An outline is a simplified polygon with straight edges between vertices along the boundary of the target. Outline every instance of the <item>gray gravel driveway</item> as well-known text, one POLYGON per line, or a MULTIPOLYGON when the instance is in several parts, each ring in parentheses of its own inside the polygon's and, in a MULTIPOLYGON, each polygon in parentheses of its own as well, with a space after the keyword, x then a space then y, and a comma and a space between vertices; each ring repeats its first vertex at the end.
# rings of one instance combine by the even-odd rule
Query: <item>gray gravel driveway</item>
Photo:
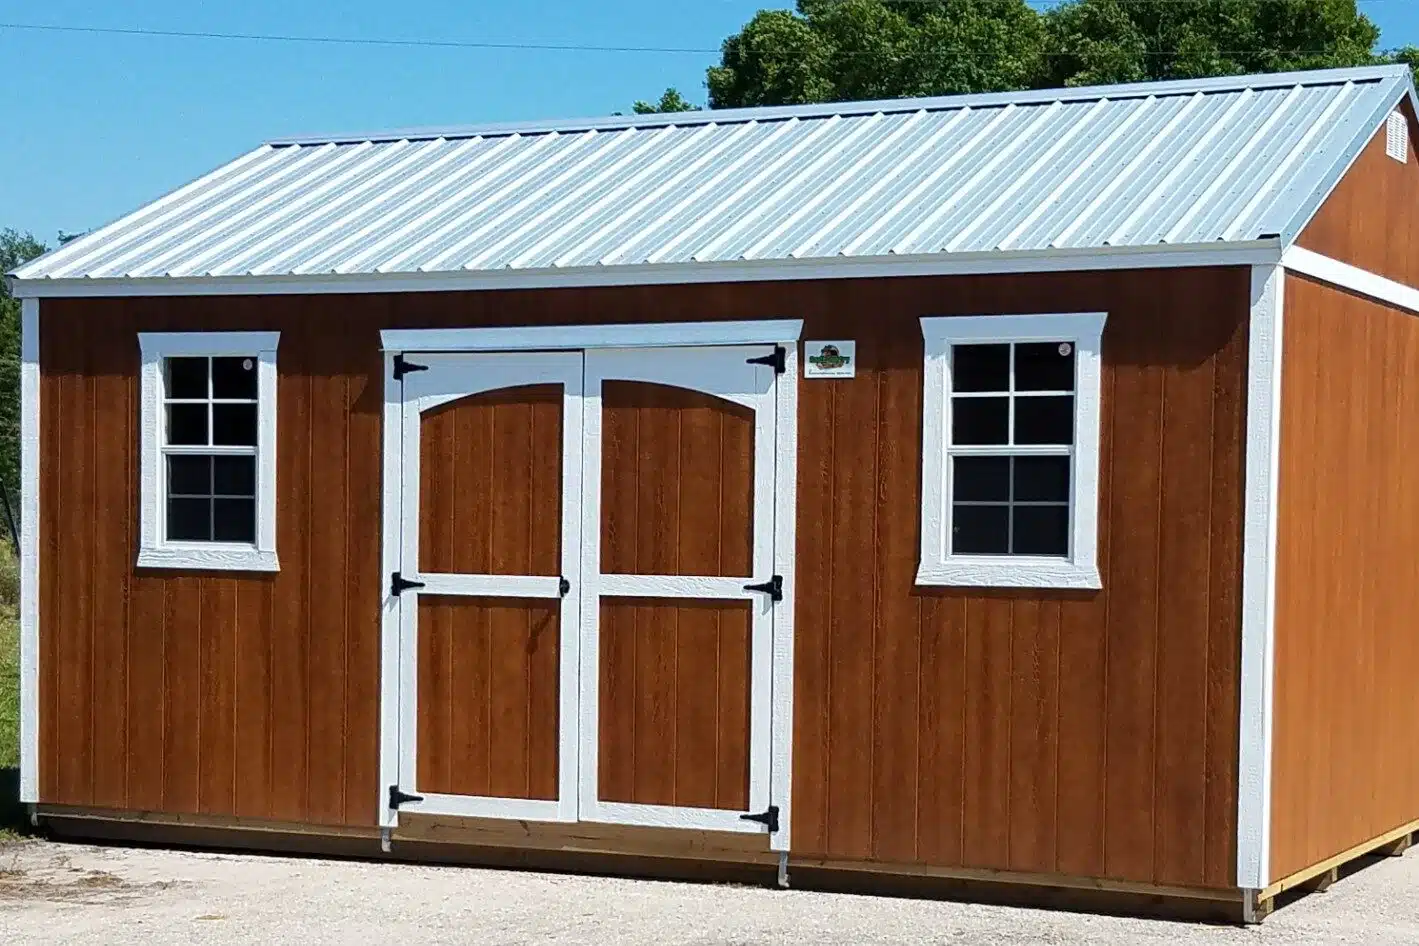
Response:
POLYGON ((90 846, 34 841, 0 848, 0 944, 60 943, 153 946, 170 943, 415 944, 607 943, 722 946, 756 944, 1169 944, 1419 944, 1419 850, 1374 864, 1342 880, 1324 894, 1308 896, 1278 911, 1260 928, 1228 928, 944 902, 477 869, 90 846))

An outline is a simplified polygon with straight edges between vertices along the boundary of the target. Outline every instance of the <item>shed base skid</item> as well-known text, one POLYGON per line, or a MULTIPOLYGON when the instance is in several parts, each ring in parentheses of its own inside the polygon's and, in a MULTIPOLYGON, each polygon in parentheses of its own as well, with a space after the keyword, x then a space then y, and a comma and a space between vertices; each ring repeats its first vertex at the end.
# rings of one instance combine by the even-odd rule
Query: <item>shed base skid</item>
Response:
MULTIPOLYGON (((779 858, 763 836, 608 825, 517 822, 406 814, 390 837, 390 852, 382 853, 380 828, 305 824, 234 817, 133 812, 40 805, 34 809, 43 826, 57 839, 181 846, 641 877, 783 886, 779 858)), ((792 889, 931 898, 1110 914, 1224 923, 1256 922, 1267 911, 1259 910, 1254 891, 1169 886, 1063 875, 790 856, 786 875, 792 889)))
POLYGON ((1256 917, 1250 922, 1258 922, 1275 908, 1303 894, 1323 893, 1334 883, 1341 880, 1366 863, 1365 858, 1402 856, 1414 843, 1419 832, 1419 820, 1414 820, 1345 850, 1331 857, 1284 877, 1262 890, 1248 893, 1254 898, 1256 917))

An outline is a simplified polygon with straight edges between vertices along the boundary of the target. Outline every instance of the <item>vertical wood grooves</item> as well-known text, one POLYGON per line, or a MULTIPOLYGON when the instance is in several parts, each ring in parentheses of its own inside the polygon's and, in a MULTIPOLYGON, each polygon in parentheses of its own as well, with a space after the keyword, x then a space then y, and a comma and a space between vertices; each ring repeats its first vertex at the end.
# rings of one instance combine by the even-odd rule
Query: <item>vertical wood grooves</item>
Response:
POLYGON ((1286 276, 1286 310, 1277 549, 1275 671, 1270 874, 1275 881, 1413 820, 1414 799, 1419 796, 1419 762, 1409 749, 1419 716, 1412 679, 1417 647, 1412 615, 1419 609, 1419 500, 1419 477, 1412 458, 1419 453, 1419 404, 1412 379, 1419 366, 1419 333, 1412 315, 1305 278, 1286 276))
MULTIPOLYGON (((42 800, 76 805, 118 783, 138 810, 195 811, 204 751, 234 759, 235 793, 205 791, 202 805, 220 814, 367 825, 375 820, 378 668, 381 328, 606 321, 608 312, 631 320, 804 317, 804 338, 855 338, 861 362, 855 380, 800 381, 793 848, 799 854, 1025 870, 1227 887, 1234 869, 1238 574, 1248 272, 1214 269, 643 288, 321 297, 44 301, 42 352, 42 800), (1106 586, 1100 594, 921 588, 914 583, 919 521, 921 341, 918 318, 924 315, 1106 310, 1099 551, 1106 586), (136 423, 137 404, 75 390, 109 363, 136 392, 137 332, 193 328, 279 330, 278 574, 216 576, 133 570, 131 548, 98 550, 80 501, 56 508, 52 496, 86 496, 85 477, 103 485, 99 496, 136 496, 136 439, 84 430, 84 424, 136 423), (191 678, 208 633, 237 700, 218 713, 191 678), (128 680, 109 695, 97 684, 109 634, 124 642, 128 680), (121 742, 96 743, 92 724, 76 726, 68 711, 126 726, 121 742), (1149 744, 1156 724, 1159 743, 1194 741, 1182 764, 1149 744), (1179 455, 1212 472, 1211 484, 1185 483, 1179 455), (85 574, 95 577, 93 604, 64 597, 85 574), (126 603, 103 591, 117 574, 129 580, 126 603), (233 717, 236 756, 212 726, 233 717), (220 617, 193 614, 215 586, 220 617), (323 536, 322 509, 345 522, 323 536), (107 783, 120 744, 127 762, 107 783), (342 746, 320 742, 322 724, 342 746)), ((707 641, 703 666, 733 677, 740 616, 678 609, 658 623, 618 600, 606 603, 603 646, 623 637, 632 669, 647 657, 643 632, 707 641)), ((705 573, 735 568, 736 547, 692 542, 687 520, 651 526, 633 501, 613 531, 633 561, 654 560, 637 536, 679 536, 675 566, 687 569, 692 545, 709 558, 705 573)), ((423 622, 442 635, 528 635, 541 619, 500 605, 477 617, 447 613, 423 622)), ((733 454, 732 411, 720 418, 717 439, 681 400, 630 409, 635 445, 671 402, 684 464, 693 429, 733 454)), ((737 466, 722 458, 718 485, 665 498, 732 533, 737 466)), ((489 522, 458 544, 458 557, 493 559, 489 522)), ((459 429, 449 463, 494 431, 490 420, 459 429)), ((641 468, 629 456, 617 474, 641 489, 664 462, 641 468)), ((727 722, 704 737, 719 757, 733 737, 727 722)), ((729 721, 728 686, 703 698, 729 721)), ((512 729, 508 744, 524 755, 533 734, 512 729)), ((717 804, 728 804, 729 786, 706 774, 717 804)), ((476 478, 494 471, 488 458, 458 470, 476 478)), ((517 692, 511 715, 530 713, 529 695, 517 692)), ((687 667, 692 652, 679 653, 666 669, 687 667)), ((207 771, 227 785, 226 761, 207 771)), ((540 520, 511 510, 516 525, 540 520)), ((619 491, 605 490, 608 515, 619 491)))

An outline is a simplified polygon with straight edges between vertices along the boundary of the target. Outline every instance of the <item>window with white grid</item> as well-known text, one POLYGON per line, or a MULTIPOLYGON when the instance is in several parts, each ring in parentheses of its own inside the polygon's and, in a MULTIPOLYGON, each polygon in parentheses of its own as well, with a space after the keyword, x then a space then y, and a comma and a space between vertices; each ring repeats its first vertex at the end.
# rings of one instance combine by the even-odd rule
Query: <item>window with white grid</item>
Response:
POLYGON ((921 583, 1035 587, 1097 587, 1096 539, 1100 346, 1105 316, 1096 312, 1051 315, 942 317, 922 319, 926 348, 923 437, 923 497, 921 583))
POLYGON ((140 566, 270 571, 277 567, 274 544, 275 356, 278 333, 144 333, 139 337, 143 354, 143 458, 140 566))

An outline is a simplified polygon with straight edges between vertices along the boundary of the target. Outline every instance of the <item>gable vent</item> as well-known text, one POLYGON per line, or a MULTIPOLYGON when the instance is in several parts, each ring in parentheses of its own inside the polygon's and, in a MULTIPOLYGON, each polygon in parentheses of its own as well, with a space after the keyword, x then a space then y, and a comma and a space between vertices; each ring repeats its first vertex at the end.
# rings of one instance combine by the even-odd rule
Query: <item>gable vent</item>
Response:
POLYGON ((1397 110, 1390 113, 1387 120, 1386 129, 1386 152, 1389 157, 1401 163, 1407 163, 1408 143, 1408 127, 1406 119, 1402 112, 1397 110))

